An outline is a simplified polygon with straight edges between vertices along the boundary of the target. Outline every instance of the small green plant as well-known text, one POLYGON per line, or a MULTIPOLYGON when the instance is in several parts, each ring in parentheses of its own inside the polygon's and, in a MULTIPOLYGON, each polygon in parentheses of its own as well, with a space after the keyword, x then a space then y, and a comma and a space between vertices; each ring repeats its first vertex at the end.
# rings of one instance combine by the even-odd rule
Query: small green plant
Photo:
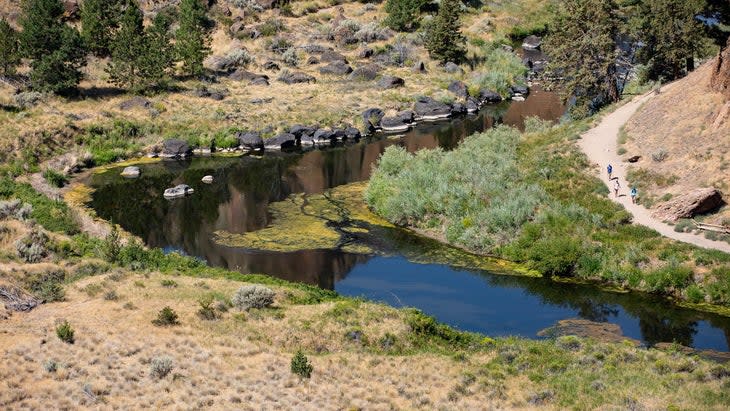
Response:
POLYGON ((119 298, 119 296, 115 290, 111 290, 104 294, 104 300, 111 301, 117 301, 119 298))
POLYGON ((112 224, 112 229, 106 237, 102 245, 102 253, 105 260, 111 263, 114 263, 118 261, 121 248, 121 242, 119 233, 118 229, 116 225, 112 224))
POLYGON ((164 279, 161 281, 161 285, 164 287, 169 288, 176 288, 178 285, 179 284, 175 281, 171 279, 164 279))
POLYGON ((301 350, 299 350, 292 359, 291 364, 291 372, 296 375, 302 378, 311 378, 311 374, 313 370, 313 367, 301 350))
POLYGON ((72 345, 75 341, 74 330, 67 320, 56 327, 56 334, 59 339, 64 342, 72 345))
POLYGON ((153 320, 152 323, 157 326, 170 326, 179 325, 178 315, 172 308, 168 307, 164 307, 158 314, 156 319, 153 320))
POLYGON ((68 179, 66 175, 49 168, 44 171, 42 175, 45 180, 50 184, 55 187, 59 188, 63 187, 68 183, 68 179))
POLYGON ((213 307, 214 297, 211 293, 200 298, 198 301, 200 308, 197 313, 200 318, 204 320, 210 321, 217 320, 220 316, 219 312, 213 307))
POLYGON ((51 359, 44 362, 43 365, 44 370, 49 373, 55 373, 58 369, 58 363, 54 360, 51 359))

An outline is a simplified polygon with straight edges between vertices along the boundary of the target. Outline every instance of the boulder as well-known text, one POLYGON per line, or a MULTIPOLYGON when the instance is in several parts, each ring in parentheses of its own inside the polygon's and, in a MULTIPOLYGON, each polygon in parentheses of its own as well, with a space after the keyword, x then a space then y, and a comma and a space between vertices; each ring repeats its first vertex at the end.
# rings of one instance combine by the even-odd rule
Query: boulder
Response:
POLYGON ((374 80, 382 69, 379 65, 375 64, 366 64, 368 65, 361 66, 357 68, 350 74, 349 78, 352 80, 369 81, 374 80))
POLYGON ((280 0, 255 0, 255 1, 261 8, 266 9, 266 10, 275 8, 279 6, 280 2, 280 0))
POLYGON ((137 96, 130 99, 124 101, 119 104, 119 109, 124 111, 129 110, 133 108, 142 108, 147 109, 152 107, 152 102, 144 97, 137 96))
POLYGON ((249 82, 250 85, 259 86, 269 86, 270 84, 268 80, 268 79, 261 77, 257 77, 249 82))
POLYGON ((239 132, 235 134, 239 141, 240 145, 247 149, 252 150, 260 150, 264 148, 264 143, 260 133, 256 132, 239 132))
POLYGON ((315 54, 322 54, 329 51, 332 51, 332 49, 318 44, 308 44, 301 47, 306 53, 315 54))
POLYGON ((324 129, 318 129, 313 136, 314 143, 319 144, 327 144, 336 141, 336 137, 334 132, 330 130, 324 129))
POLYGON ((383 76, 377 81, 377 86, 382 89, 389 89, 396 88, 404 86, 405 82, 402 78, 394 76, 383 76))
POLYGON ((191 155, 192 151, 189 145, 185 141, 178 139, 167 139, 163 143, 162 151, 160 155, 164 158, 185 158, 191 155))
POLYGON ((309 65, 315 65, 320 63, 320 61, 314 56, 309 56, 306 62, 309 65))
POLYGON ((373 133, 380 125, 381 121, 384 116, 384 112, 378 108, 369 108, 362 113, 363 122, 368 132, 373 133))
POLYGON ((523 40, 522 47, 525 50, 536 50, 540 49, 542 41, 543 40, 539 37, 534 35, 530 35, 523 40))
POLYGON ((344 62, 340 61, 336 61, 329 64, 319 69, 320 73, 322 74, 345 75, 350 73, 354 70, 349 65, 344 62))
POLYGON ((311 146, 315 145, 315 140, 313 135, 303 135, 300 140, 300 144, 303 146, 311 146))
POLYGON ((366 59, 372 57, 374 53, 374 50, 371 48, 368 47, 361 49, 358 54, 358 57, 362 59, 366 59))
POLYGON ((714 188, 704 188, 695 190, 664 203, 657 207, 657 210, 653 213, 654 217, 666 221, 674 222, 683 218, 692 218, 697 215, 712 212, 724 205, 725 203, 720 192, 714 188))
POLYGON ((427 120, 433 120, 446 118, 450 117, 452 109, 450 105, 435 100, 429 97, 421 97, 416 101, 414 109, 418 117, 427 120))
POLYGON ((641 158, 641 156, 639 155, 635 155, 630 157, 626 160, 630 163, 634 163, 638 162, 641 158))
POLYGON ((388 132, 400 132, 407 131, 410 127, 413 122, 414 122, 415 114, 413 111, 404 111, 399 113, 394 116, 388 117, 384 117, 381 122, 381 126, 383 131, 388 132))
POLYGON ((121 174, 122 177, 129 178, 136 178, 140 176, 141 172, 139 167, 133 166, 129 166, 124 168, 121 174))
POLYGON ((173 198, 177 198, 192 194, 195 190, 189 186, 185 184, 180 184, 175 187, 166 189, 163 194, 164 197, 169 199, 173 198))
POLYGON ((344 129, 344 134, 345 134, 344 138, 350 140, 357 140, 361 138, 361 131, 354 127, 348 127, 344 129))
POLYGON ((212 184, 214 180, 213 176, 209 175, 205 175, 201 180, 203 183, 208 184, 212 184))
POLYGON ((341 62, 347 64, 349 63, 345 56, 337 52, 330 50, 325 50, 320 57, 320 61, 324 63, 328 63, 341 62))
POLYGON ((478 100, 481 104, 491 104, 498 103, 502 101, 502 97, 497 93, 493 91, 489 90, 482 89, 479 93, 478 100))
POLYGON ((452 115, 460 115, 466 113, 467 111, 466 105, 459 102, 456 102, 452 104, 452 109, 451 111, 452 115))
POLYGON ((422 61, 420 61, 416 63, 413 68, 412 71, 416 73, 424 73, 427 71, 426 68, 425 63, 422 61))
POLYGON ((311 83, 317 82, 314 77, 302 72, 284 72, 276 79, 279 81, 288 84, 311 83))
POLYGON ((443 70, 448 73, 454 74, 458 73, 462 74, 464 73, 463 69, 456 64, 452 62, 448 62, 443 66, 443 70))
POLYGON ((460 81, 456 80, 458 81, 454 81, 448 86, 447 90, 451 92, 457 96, 463 98, 467 98, 468 96, 468 90, 467 86, 464 82, 460 81))
POLYGON ((516 85, 514 85, 510 87, 510 92, 514 95, 527 96, 529 93, 529 88, 526 86, 516 85))
POLYGON ((289 133, 295 136, 295 138, 300 139, 304 136, 308 135, 313 136, 316 131, 316 128, 297 124, 290 127, 289 133))
POLYGON ((273 149, 278 150, 292 148, 296 146, 296 138, 293 134, 287 133, 282 133, 270 139, 267 139, 264 144, 266 149, 273 149))
POLYGON ((239 35, 239 33, 243 32, 245 28, 245 24, 243 20, 239 20, 235 22, 229 27, 229 32, 232 37, 235 37, 239 35))
POLYGON ((480 103, 473 97, 468 97, 466 100, 465 108, 468 113, 474 113, 478 111, 480 107, 480 103))
POLYGON ((274 71, 278 71, 280 70, 280 66, 276 63, 272 61, 268 61, 263 64, 263 68, 267 70, 274 71))
POLYGON ((270 78, 266 75, 253 73, 243 69, 238 69, 232 73, 228 77, 229 79, 237 81, 252 81, 261 78, 267 80, 270 78))

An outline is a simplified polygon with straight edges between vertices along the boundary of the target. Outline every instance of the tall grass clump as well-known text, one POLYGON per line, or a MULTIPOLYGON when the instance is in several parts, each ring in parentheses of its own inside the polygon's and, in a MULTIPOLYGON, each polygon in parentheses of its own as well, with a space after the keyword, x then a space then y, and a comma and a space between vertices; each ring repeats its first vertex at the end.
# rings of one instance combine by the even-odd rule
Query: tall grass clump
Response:
POLYGON ((509 88, 514 85, 524 83, 524 79, 527 73, 527 69, 520 59, 513 53, 494 45, 490 44, 483 47, 484 51, 483 63, 479 66, 482 73, 472 82, 472 86, 476 86, 480 88, 490 90, 498 93, 504 97, 509 94, 509 88))

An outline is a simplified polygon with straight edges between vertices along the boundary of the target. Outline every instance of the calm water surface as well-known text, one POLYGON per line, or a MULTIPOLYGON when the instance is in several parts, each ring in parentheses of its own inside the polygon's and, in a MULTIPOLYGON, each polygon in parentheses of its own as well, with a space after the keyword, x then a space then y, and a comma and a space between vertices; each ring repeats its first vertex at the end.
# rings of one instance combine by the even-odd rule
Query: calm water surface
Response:
POLYGON ((387 146, 399 144, 410 151, 439 147, 451 150, 466 136, 501 123, 521 127, 526 116, 535 116, 555 120, 564 113, 556 95, 537 90, 526 101, 490 107, 477 115, 438 123, 423 124, 399 137, 376 136, 357 143, 300 153, 268 153, 262 157, 218 158, 198 158, 187 161, 167 161, 142 166, 142 177, 134 180, 122 179, 117 170, 93 176, 89 183, 96 188, 91 204, 101 217, 120 223, 125 229, 143 238, 149 246, 178 251, 205 259, 209 264, 243 272, 262 273, 336 290, 344 295, 361 296, 399 306, 414 306, 457 328, 499 336, 514 335, 534 338, 539 331, 567 318, 581 318, 620 325, 625 335, 648 344, 676 341, 695 348, 728 351, 730 338, 730 318, 677 308, 663 301, 637 294, 619 294, 603 292, 594 287, 553 283, 548 280, 500 275, 485 271, 460 269, 440 264, 419 264, 412 261, 419 251, 442 246, 404 231, 378 239, 373 255, 354 254, 335 250, 310 250, 282 253, 222 246, 214 242, 212 234, 220 229, 237 234, 265 228, 271 221, 267 206, 294 193, 316 194, 337 186, 369 179, 372 166, 387 146), (163 189, 180 183, 190 184, 196 191, 193 196, 173 201, 163 200, 163 189), (208 173, 216 177, 213 185, 203 185, 199 180, 208 173))

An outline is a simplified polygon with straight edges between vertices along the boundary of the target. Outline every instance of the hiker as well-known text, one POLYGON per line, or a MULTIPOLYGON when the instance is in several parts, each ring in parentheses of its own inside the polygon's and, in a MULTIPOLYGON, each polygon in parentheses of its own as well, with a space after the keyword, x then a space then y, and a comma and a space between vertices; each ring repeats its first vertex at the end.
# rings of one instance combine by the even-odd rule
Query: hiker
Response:
POLYGON ((632 204, 636 204, 636 201, 637 191, 636 187, 632 187, 630 192, 632 203, 632 204))
POLYGON ((612 171, 613 169, 611 164, 608 164, 607 169, 608 177, 609 181, 611 180, 612 176, 612 171))
POLYGON ((618 193, 620 188, 620 184, 618 180, 618 178, 615 182, 614 187, 614 191, 615 197, 618 197, 618 193))

